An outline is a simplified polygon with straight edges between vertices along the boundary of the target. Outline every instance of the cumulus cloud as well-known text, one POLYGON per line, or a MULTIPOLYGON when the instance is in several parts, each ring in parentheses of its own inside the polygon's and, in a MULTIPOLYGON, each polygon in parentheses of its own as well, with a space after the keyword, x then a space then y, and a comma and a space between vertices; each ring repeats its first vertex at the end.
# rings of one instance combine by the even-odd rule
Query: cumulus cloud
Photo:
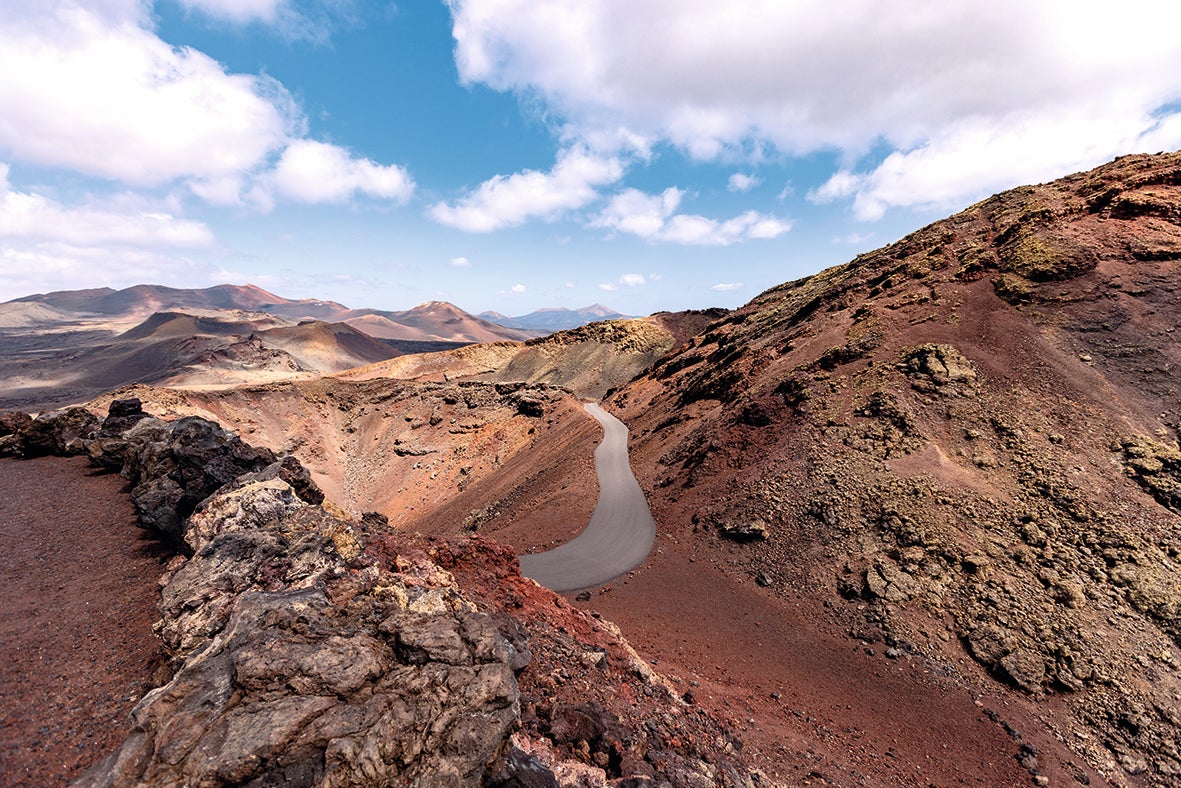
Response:
POLYGON ((744 287, 744 283, 720 283, 711 287, 710 289, 717 292, 734 292, 740 290, 744 287))
POLYGON ((314 203, 345 201, 358 194, 406 203, 414 192, 415 184, 404 169, 395 165, 383 166, 363 158, 354 158, 344 148, 326 143, 306 139, 294 141, 286 147, 274 171, 273 182, 278 194, 293 200, 314 203))
POLYGON ((68 207, 37 193, 16 191, 10 188, 8 181, 9 166, 0 163, 0 240, 7 241, 18 239, 23 241, 54 242, 86 246, 107 244, 142 247, 202 247, 214 244, 214 234, 202 223, 178 218, 159 206, 153 206, 122 212, 93 207, 68 207))
POLYGON ((990 193, 1024 182, 1041 182, 1084 169, 1125 151, 1172 149, 1181 146, 1181 115, 1167 123, 1129 113, 1100 119, 1090 112, 1065 113, 1051 118, 1029 112, 1007 118, 1004 124, 988 119, 971 119, 910 150, 891 153, 878 165, 863 172, 839 171, 808 197, 819 203, 852 196, 855 217, 869 221, 880 219, 890 207, 944 207, 965 195, 990 193), (1104 125, 1096 135, 1079 135, 1076 129, 1104 125), (1045 151, 1053 149, 1055 156, 1043 156, 1045 151))
POLYGON ((646 284, 646 278, 641 274, 631 273, 621 275, 617 281, 599 284, 599 289, 610 292, 618 291, 622 287, 638 287, 646 284))
POLYGON ((465 257, 460 257, 456 257, 451 259, 450 263, 453 267, 468 268, 473 264, 465 257))
POLYGON ((728 190, 732 192, 744 193, 749 191, 762 183, 761 179, 753 175, 741 173, 733 173, 728 180, 728 190))
POLYGON ((627 189, 613 197, 606 206, 592 222, 592 226, 633 234, 650 241, 694 245, 726 246, 747 240, 775 238, 789 231, 791 227, 789 222, 753 211, 748 211, 731 219, 723 221, 692 214, 676 213, 684 194, 683 190, 671 187, 656 196, 634 189, 627 189))
POLYGON ((526 292, 526 286, 519 283, 514 285, 510 289, 510 291, 515 294, 521 294, 526 292))
POLYGON ((697 159, 743 156, 768 146, 792 157, 835 150, 846 162, 842 178, 816 197, 855 200, 856 215, 870 219, 891 207, 953 201, 1005 186, 1093 165, 1118 153, 1181 147, 1181 45, 1176 36, 1181 10, 1152 0, 1133 0, 1117 5, 1059 0, 932 4, 926 0, 892 0, 886 11, 877 0, 784 3, 779 0, 685 0, 671 5, 663 0, 552 0, 449 0, 461 79, 538 98, 570 137, 589 140, 634 139, 669 142, 697 159), (884 149, 898 154, 879 165, 854 166, 869 151, 884 149))
MULTIPOLYGON (((200 198, 215 204, 270 206, 274 193, 300 201, 339 201, 355 194, 405 202, 414 185, 404 169, 353 157, 342 148, 306 139, 306 123, 299 105, 279 81, 264 76, 228 73, 220 63, 192 48, 170 46, 152 32, 148 4, 137 0, 104 0, 84 4, 70 0, 35 3, 22 0, 0 10, 0 151, 11 160, 65 169, 140 187, 162 187, 181 182, 200 198)), ((236 8, 254 14, 283 7, 279 2, 193 0, 207 10, 236 8)))
POLYGON ((619 158, 599 156, 583 146, 561 151, 553 168, 547 172, 528 170, 510 175, 498 175, 488 180, 453 204, 440 202, 431 207, 430 214, 437 222, 468 232, 486 232, 519 225, 531 219, 553 220, 569 211, 583 207, 599 197, 598 188, 616 182, 623 176, 624 168, 619 158))
POLYGON ((301 118, 293 99, 279 83, 264 77, 227 73, 215 60, 190 48, 172 48, 134 18, 111 19, 72 3, 59 1, 37 15, 4 20, 0 28, 0 106, 4 106, 4 122, 0 124, 0 147, 17 159, 141 185, 156 185, 183 178, 218 178, 255 169, 301 127, 301 118))

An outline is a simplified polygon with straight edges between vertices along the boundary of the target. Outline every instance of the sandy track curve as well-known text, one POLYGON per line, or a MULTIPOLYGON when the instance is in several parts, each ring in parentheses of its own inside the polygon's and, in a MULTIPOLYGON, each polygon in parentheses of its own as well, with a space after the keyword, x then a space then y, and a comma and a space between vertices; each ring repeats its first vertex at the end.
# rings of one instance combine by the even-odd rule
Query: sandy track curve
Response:
POLYGON ((520 557, 522 574, 555 591, 564 592, 602 584, 638 566, 650 553, 655 541, 655 525, 646 499, 631 470, 627 450, 628 429, 621 421, 593 402, 583 406, 603 426, 604 436, 594 455, 600 490, 598 501, 586 528, 573 540, 550 551, 520 557))

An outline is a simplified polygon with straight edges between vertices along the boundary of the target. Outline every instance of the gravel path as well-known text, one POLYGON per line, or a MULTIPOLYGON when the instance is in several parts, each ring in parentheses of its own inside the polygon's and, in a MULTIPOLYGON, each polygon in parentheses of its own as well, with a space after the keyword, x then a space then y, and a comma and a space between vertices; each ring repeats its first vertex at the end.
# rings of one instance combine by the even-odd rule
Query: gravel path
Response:
POLYGON ((656 530, 647 501, 631 470, 627 448, 628 428, 618 419, 593 402, 583 406, 603 426, 604 437, 594 454, 600 489, 598 501, 587 527, 573 540, 553 550, 520 557, 522 574, 555 591, 562 592, 600 585, 633 569, 645 560, 653 547, 656 530))
POLYGON ((0 784, 48 786, 65 784, 116 747, 130 729, 129 712, 145 691, 162 657, 151 628, 156 619, 157 580, 162 571, 163 549, 136 526, 134 512, 118 475, 96 475, 83 458, 47 458, 24 461, 0 460, 0 698, 0 784))

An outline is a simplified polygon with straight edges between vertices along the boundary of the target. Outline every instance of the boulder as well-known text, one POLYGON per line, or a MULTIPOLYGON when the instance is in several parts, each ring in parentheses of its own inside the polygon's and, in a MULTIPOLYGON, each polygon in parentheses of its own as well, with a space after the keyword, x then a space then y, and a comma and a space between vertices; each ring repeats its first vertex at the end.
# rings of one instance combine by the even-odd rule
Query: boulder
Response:
POLYGON ((35 419, 28 418, 26 414, 5 414, 4 426, 0 427, 0 436, 4 436, 4 454, 8 456, 29 457, 80 454, 87 452, 87 440, 93 436, 99 425, 99 419, 84 408, 74 407, 41 415, 35 419))
POLYGON ((137 422, 151 416, 142 409, 142 401, 138 398, 133 397, 113 400, 108 407, 108 415, 102 424, 99 432, 99 436, 110 436, 119 435, 131 428, 137 422))
POLYGON ((416 638, 445 644, 412 660, 399 648, 404 612, 397 597, 372 592, 353 599, 343 610, 331 604, 321 590, 312 588, 273 592, 249 591, 234 599, 224 631, 184 664, 170 683, 149 693, 133 710, 134 731, 121 748, 82 778, 81 786, 237 784, 358 786, 394 784, 476 785, 504 747, 520 713, 517 685, 502 649, 495 648, 495 630, 483 614, 457 610, 417 619, 416 638))
POLYGON ((911 380, 913 386, 922 390, 937 390, 950 385, 973 386, 977 380, 977 373, 969 360, 965 357, 952 345, 931 343, 907 350, 900 365, 902 370, 911 380))
POLYGON ((78 784, 88 786, 232 784, 368 785, 381 784, 477 784, 504 751, 520 717, 519 696, 510 650, 491 619, 458 594, 447 573, 408 563, 403 573, 384 572, 345 548, 351 525, 300 499, 289 483, 248 473, 204 502, 182 524, 182 538, 193 554, 165 577, 158 630, 179 668, 170 683, 147 694, 133 712, 134 730, 119 750, 88 772, 78 784))
POLYGON ((765 540, 769 533, 769 527, 763 519, 754 518, 749 520, 737 520, 718 523, 717 528, 720 534, 729 539, 742 542, 746 541, 765 540))

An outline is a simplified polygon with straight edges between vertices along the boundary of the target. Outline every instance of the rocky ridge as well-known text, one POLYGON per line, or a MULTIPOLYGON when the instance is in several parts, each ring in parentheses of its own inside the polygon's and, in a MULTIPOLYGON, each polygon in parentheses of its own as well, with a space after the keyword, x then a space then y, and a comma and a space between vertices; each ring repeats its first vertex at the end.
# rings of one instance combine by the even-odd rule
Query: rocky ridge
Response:
POLYGON ((299 463, 250 446, 197 416, 166 423, 144 413, 137 400, 116 400, 101 423, 91 412, 76 408, 35 419, 11 414, 0 420, 0 456, 79 453, 127 478, 142 525, 173 541, 181 550, 161 580, 159 633, 171 658, 172 678, 139 701, 125 743, 80 779, 80 785, 205 784, 373 785, 394 783, 518 786, 636 784, 636 779, 674 785, 754 785, 735 753, 739 744, 651 670, 607 623, 570 609, 560 598, 519 577, 514 554, 488 541, 414 543, 389 530, 379 515, 352 520, 325 500, 299 463))
POLYGON ((633 454, 659 523, 668 533, 735 557, 735 573, 827 600, 834 628, 961 677, 969 687, 1007 686, 1076 756, 1030 763, 1031 778, 1088 780, 1086 765, 1115 785, 1168 785, 1181 778, 1181 562, 1177 500, 1181 349, 1174 332, 1181 309, 1181 154, 1129 157, 1058 182, 1006 192, 846 265, 769 290, 664 359, 610 400, 633 429, 633 454), (731 533, 747 541, 729 549, 718 538, 731 533))

